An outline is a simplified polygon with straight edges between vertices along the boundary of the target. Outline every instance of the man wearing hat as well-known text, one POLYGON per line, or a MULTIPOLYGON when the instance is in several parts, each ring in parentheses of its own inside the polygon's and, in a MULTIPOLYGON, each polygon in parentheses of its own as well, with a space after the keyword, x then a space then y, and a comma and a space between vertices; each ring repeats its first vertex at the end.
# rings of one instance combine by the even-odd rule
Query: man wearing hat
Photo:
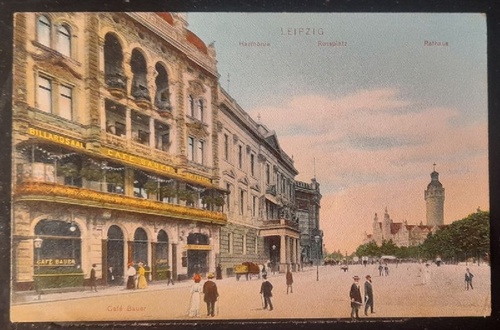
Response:
POLYGON ((357 319, 359 319, 359 314, 358 316, 359 309, 362 305, 362 299, 359 282, 359 276, 354 276, 353 278, 354 282, 351 287, 350 291, 351 309, 351 318, 352 320, 357 319))
POLYGON ((365 306, 364 313, 366 317, 369 306, 372 314, 374 313, 373 308, 373 302, 374 304, 373 297, 373 290, 371 281, 371 277, 370 275, 366 275, 366 280, 364 285, 365 299, 365 306))
POLYGON ((207 316, 212 316, 212 318, 215 314, 214 307, 219 295, 218 294, 217 287, 215 283, 211 280, 215 277, 213 273, 209 273, 207 276, 208 280, 204 283, 203 287, 204 301, 206 302, 207 306, 207 316))
POLYGON ((268 304, 269 306, 269 311, 273 311, 273 306, 271 301, 273 285, 267 280, 267 274, 263 274, 262 277, 263 281, 261 287, 260 294, 263 296, 264 300, 264 305, 263 309, 267 309, 268 304))

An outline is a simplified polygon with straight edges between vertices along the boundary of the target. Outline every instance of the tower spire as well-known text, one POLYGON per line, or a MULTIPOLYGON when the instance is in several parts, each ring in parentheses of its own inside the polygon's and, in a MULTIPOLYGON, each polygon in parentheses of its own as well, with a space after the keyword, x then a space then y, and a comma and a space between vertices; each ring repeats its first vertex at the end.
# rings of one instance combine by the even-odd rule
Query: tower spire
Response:
POLYGON ((433 171, 435 171, 435 169, 436 163, 433 163, 433 171))

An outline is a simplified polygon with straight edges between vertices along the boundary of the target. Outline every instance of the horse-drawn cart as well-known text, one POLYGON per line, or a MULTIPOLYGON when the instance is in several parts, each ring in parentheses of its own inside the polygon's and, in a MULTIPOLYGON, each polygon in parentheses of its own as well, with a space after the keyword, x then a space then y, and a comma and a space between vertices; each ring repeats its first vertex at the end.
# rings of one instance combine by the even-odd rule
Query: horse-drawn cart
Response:
POLYGON ((257 278, 260 278, 260 269, 258 265, 254 263, 250 262, 242 262, 244 263, 238 265, 234 265, 234 272, 236 275, 236 280, 239 280, 241 276, 245 276, 247 280, 253 276, 257 276, 257 278))

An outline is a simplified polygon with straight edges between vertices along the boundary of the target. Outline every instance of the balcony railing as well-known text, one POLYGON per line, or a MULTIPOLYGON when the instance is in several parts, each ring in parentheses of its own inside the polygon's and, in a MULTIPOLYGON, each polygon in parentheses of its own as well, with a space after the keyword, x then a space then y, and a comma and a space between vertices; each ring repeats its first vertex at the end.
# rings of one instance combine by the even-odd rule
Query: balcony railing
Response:
POLYGON ((275 220, 264 220, 262 223, 262 228, 266 228, 267 229, 269 228, 286 227, 292 228, 298 230, 299 228, 299 224, 290 220, 284 219, 279 219, 275 220))
POLYGON ((31 200, 71 204, 75 204, 101 208, 115 209, 133 212, 152 214, 169 217, 172 217, 196 221, 209 222, 224 224, 227 222, 227 216, 221 212, 211 211, 157 201, 110 193, 103 192, 77 187, 44 182, 25 182, 17 185, 14 191, 14 197, 18 200, 31 200))

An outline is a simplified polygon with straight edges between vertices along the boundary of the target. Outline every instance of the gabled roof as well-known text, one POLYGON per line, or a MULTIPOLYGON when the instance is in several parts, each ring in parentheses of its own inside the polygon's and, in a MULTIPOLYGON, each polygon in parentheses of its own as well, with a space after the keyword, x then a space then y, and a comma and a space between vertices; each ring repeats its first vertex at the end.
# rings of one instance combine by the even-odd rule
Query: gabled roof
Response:
POLYGON ((281 148, 280 148, 277 136, 275 132, 276 131, 271 131, 264 137, 266 141, 267 142, 276 150, 281 152, 281 148))

